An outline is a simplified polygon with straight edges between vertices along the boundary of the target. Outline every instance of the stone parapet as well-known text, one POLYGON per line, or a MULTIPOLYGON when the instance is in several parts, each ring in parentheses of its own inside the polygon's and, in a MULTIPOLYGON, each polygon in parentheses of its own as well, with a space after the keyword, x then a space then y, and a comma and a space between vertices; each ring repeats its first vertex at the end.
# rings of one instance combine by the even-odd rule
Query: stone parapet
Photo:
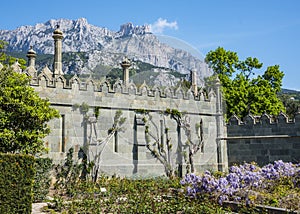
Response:
POLYGON ((260 166, 276 160, 281 160, 291 162, 299 162, 300 158, 300 125, 299 114, 296 114, 295 118, 291 119, 287 117, 284 113, 280 113, 279 115, 273 116, 266 114, 259 116, 248 115, 242 120, 235 116, 230 117, 227 127, 227 137, 223 140, 227 140, 228 160, 229 165, 237 163, 249 162, 253 161, 258 163, 260 166))

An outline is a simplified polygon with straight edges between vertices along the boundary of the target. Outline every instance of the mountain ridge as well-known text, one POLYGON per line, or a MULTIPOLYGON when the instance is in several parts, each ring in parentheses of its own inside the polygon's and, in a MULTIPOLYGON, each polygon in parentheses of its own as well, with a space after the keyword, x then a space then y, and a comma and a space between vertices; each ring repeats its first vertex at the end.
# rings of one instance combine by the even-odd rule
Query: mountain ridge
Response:
MULTIPOLYGON (((157 67, 172 69, 183 74, 189 74, 191 69, 196 69, 199 77, 199 83, 203 82, 204 77, 211 75, 212 73, 205 62, 195 57, 187 51, 171 47, 164 43, 160 42, 158 38, 150 32, 149 26, 145 25, 139 26, 135 26, 131 23, 122 24, 119 31, 113 31, 106 28, 91 25, 84 17, 76 20, 62 19, 51 19, 44 23, 39 23, 33 26, 22 26, 14 30, 0 30, 0 39, 8 42, 7 51, 16 51, 27 52, 32 45, 37 54, 53 54, 54 48, 52 34, 57 24, 64 33, 63 44, 63 52, 86 52, 87 62, 79 61, 73 63, 72 67, 77 66, 77 70, 81 69, 83 73, 95 72, 95 68, 101 63, 112 67, 119 66, 119 63, 125 55, 134 60, 152 64, 157 67)), ((68 67, 64 70, 70 70, 68 67)))

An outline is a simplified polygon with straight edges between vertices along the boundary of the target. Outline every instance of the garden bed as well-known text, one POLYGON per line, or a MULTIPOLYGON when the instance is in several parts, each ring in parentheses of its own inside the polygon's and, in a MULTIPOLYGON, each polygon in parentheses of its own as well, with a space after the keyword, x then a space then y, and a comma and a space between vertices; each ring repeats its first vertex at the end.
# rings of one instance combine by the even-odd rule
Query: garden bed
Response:
POLYGON ((44 212, 71 213, 178 213, 228 213, 232 212, 245 213, 297 213, 300 206, 300 174, 299 165, 278 161, 261 168, 254 164, 245 163, 244 165, 236 166, 231 167, 229 173, 225 174, 219 173, 206 172, 200 175, 190 174, 186 175, 183 179, 177 178, 171 179, 163 177, 144 179, 131 179, 127 178, 100 176, 96 183, 88 180, 90 179, 83 180, 75 173, 68 173, 72 177, 58 179, 53 192, 53 199, 48 207, 44 209, 44 212))

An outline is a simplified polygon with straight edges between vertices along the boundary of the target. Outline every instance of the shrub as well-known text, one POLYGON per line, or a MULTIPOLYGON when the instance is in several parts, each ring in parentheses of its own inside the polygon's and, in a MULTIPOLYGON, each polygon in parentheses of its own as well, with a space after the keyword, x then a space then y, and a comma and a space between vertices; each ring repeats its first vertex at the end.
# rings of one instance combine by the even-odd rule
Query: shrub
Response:
POLYGON ((48 158, 36 158, 35 161, 35 168, 36 172, 34 180, 34 186, 33 191, 34 197, 34 201, 37 202, 43 201, 49 192, 50 185, 51 179, 51 174, 50 174, 52 167, 52 163, 53 163, 52 159, 48 158))
POLYGON ((23 213, 21 214, 31 213, 33 198, 32 190, 33 186, 33 181, 35 173, 34 166, 35 161, 34 157, 30 155, 12 154, 0 154, 0 199, 0 213, 4 214, 7 213, 23 213))

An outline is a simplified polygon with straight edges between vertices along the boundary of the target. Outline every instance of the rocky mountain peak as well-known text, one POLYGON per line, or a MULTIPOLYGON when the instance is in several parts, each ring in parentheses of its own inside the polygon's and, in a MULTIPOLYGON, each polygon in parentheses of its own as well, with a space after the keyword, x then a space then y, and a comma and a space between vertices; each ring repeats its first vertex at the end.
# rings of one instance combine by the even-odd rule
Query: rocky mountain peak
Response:
POLYGON ((35 25, 35 29, 38 30, 40 29, 41 30, 44 28, 48 29, 50 31, 51 29, 55 29, 57 25, 59 25, 61 30, 65 33, 65 34, 70 32, 71 31, 75 32, 79 32, 85 29, 93 28, 94 26, 88 23, 87 19, 83 18, 80 18, 76 20, 61 19, 57 19, 57 20, 52 19, 43 24, 40 23, 40 24, 35 25))
POLYGON ((148 25, 136 26, 135 26, 131 23, 127 23, 120 26, 120 30, 116 33, 121 37, 124 37, 129 36, 134 34, 139 35, 143 35, 148 33, 152 33, 150 31, 150 27, 148 25))
POLYGON ((155 35, 151 33, 149 25, 136 26, 132 23, 128 23, 121 25, 120 30, 116 32, 109 29, 91 25, 84 17, 76 20, 60 19, 54 20, 50 20, 45 23, 39 23, 34 26, 23 26, 14 30, 0 30, 0 40, 8 41, 7 51, 14 52, 22 52, 27 53, 31 45, 38 54, 54 54, 54 42, 52 36, 54 30, 58 24, 64 36, 62 48, 64 52, 84 52, 86 60, 79 63, 75 62, 73 67, 67 68, 68 72, 74 72, 74 66, 78 68, 82 72, 93 72, 99 67, 99 63, 106 66, 107 65, 115 67, 119 66, 119 60, 125 55, 132 59, 134 59, 159 67, 174 70, 183 74, 188 74, 192 68, 196 69, 201 80, 212 73, 206 64, 200 59, 193 56, 188 52, 184 50, 174 48, 160 41, 155 35))
POLYGON ((75 21, 75 22, 79 24, 77 25, 88 25, 87 19, 85 18, 80 18, 75 21))

